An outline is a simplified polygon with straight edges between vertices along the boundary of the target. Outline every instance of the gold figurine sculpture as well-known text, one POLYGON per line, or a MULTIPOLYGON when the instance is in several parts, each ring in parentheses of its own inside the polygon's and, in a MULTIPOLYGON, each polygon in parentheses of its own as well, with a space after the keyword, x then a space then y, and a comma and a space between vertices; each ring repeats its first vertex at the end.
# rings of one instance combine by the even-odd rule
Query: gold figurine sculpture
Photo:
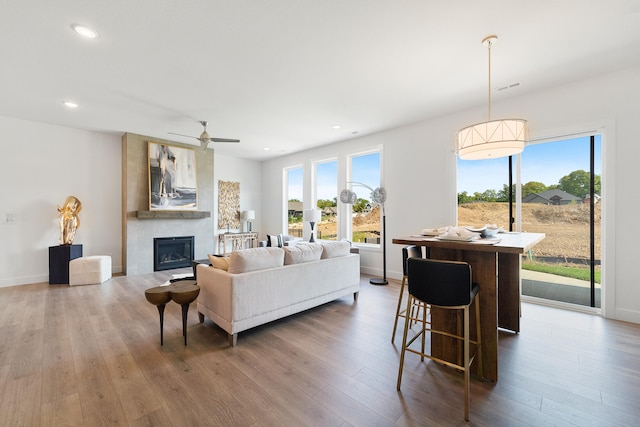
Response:
POLYGON ((78 213, 80 212, 82 205, 80 201, 74 196, 68 196, 63 206, 57 208, 59 212, 60 238, 60 245, 69 245, 73 243, 76 231, 80 224, 78 213))

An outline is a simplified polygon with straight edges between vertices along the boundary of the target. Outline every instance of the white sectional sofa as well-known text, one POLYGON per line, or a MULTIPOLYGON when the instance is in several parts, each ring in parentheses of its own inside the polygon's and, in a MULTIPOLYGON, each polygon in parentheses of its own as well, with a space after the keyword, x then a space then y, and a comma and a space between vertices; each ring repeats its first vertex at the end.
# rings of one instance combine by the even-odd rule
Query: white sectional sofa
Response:
POLYGON ((300 312, 351 294, 356 302, 359 290, 360 276, 359 255, 350 253, 350 243, 345 241, 317 243, 301 243, 291 247, 264 247, 235 251, 226 259, 210 256, 212 265, 197 264, 197 282, 201 289, 196 303, 201 323, 206 316, 229 334, 229 341, 232 346, 236 345, 239 332, 300 312))

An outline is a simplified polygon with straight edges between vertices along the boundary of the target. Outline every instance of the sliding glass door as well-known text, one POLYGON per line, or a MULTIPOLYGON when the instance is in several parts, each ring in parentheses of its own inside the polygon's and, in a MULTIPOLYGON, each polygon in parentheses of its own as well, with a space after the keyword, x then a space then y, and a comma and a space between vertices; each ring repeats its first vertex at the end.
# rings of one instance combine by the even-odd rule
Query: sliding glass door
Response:
POLYGON ((522 291, 523 297, 600 308, 601 304, 600 267, 601 255, 601 135, 594 135, 579 138, 563 139, 528 145, 520 156, 519 163, 517 157, 477 161, 458 160, 458 225, 476 226, 495 224, 507 231, 543 232, 547 237, 523 257, 522 291))
POLYGON ((600 265, 601 259, 601 139, 599 135, 554 141, 527 146, 521 156, 522 197, 520 221, 522 231, 546 233, 546 237, 541 243, 535 246, 523 261, 522 295, 531 297, 597 308, 601 307, 600 265))

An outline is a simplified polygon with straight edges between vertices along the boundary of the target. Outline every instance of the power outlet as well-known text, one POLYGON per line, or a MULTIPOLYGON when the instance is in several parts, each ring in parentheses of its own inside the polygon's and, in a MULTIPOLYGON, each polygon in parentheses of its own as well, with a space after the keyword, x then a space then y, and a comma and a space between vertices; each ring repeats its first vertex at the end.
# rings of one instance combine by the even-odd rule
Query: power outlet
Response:
POLYGON ((15 221, 15 215, 12 213, 7 213, 5 217, 5 223, 9 225, 14 223, 15 221))

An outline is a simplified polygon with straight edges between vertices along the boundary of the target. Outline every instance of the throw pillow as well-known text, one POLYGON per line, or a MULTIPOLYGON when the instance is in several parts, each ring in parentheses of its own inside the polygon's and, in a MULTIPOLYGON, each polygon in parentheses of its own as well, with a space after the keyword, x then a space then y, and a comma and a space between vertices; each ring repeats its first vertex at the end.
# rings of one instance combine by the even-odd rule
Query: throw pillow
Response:
POLYGON ((229 265, 229 258, 227 257, 218 256, 209 254, 208 257, 211 264, 214 268, 222 269, 223 270, 228 271, 229 265))
POLYGON ((283 266, 284 258, 284 252, 282 248, 268 247, 245 249, 232 252, 229 258, 229 267, 228 272, 233 274, 244 273, 252 271, 283 266))
POLYGON ((300 243, 294 246, 287 246, 283 247, 285 253, 284 264, 287 265, 316 261, 321 259, 322 247, 319 243, 300 243))
POLYGON ((283 245, 283 239, 282 234, 277 234, 279 235, 267 235, 267 247, 282 247, 283 245))
POLYGON ((348 241, 343 240, 341 241, 324 241, 320 244, 322 244, 323 250, 321 258, 325 259, 342 256, 345 256, 349 254, 351 245, 348 241))

